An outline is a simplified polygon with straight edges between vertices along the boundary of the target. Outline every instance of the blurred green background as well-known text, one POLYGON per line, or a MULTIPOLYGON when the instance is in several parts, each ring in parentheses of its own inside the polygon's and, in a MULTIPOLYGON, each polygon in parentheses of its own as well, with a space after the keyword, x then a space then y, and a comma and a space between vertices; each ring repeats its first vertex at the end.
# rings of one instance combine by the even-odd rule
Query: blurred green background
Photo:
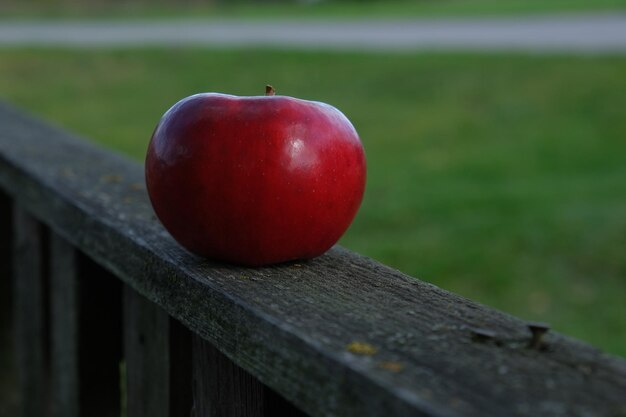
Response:
MULTIPOLYGON (((615 354, 626 355, 626 55, 538 55, 518 53, 372 53, 223 48, 47 49, 0 47, 0 97, 142 162, 151 132, 162 113, 181 97, 208 90, 241 95, 263 94, 265 83, 272 83, 280 94, 327 102, 341 109, 354 123, 364 142, 368 160, 368 185, 362 209, 341 244, 429 282, 529 320, 547 321, 557 330, 582 339, 615 354)), ((227 4, 204 2, 136 2, 8 1, 0 6, 0 19, 74 17, 160 18, 203 17, 291 17, 411 17, 626 10, 626 0, 571 1, 505 0, 393 1, 227 4)))
POLYGON ((592 11, 612 12, 626 9, 626 0, 272 0, 80 0, 3 0, 0 4, 0 18, 31 17, 149 18, 158 17, 178 18, 183 17, 230 17, 260 19, 271 17, 350 18, 364 18, 399 17, 404 18, 428 16, 492 16, 526 14, 592 11))

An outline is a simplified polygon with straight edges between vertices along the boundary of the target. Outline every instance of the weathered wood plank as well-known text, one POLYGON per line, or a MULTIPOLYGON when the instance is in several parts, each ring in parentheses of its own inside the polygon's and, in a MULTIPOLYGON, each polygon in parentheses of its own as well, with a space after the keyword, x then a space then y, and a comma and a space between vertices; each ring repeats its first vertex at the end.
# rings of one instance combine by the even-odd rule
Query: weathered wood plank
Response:
POLYGON ((190 416, 192 404, 192 364, 191 333, 156 305, 126 286, 124 290, 124 334, 127 400, 127 416, 190 416))
POLYGON ((570 415, 609 416, 626 408, 626 365, 623 359, 604 354, 590 346, 551 331, 545 338, 547 350, 528 349, 530 334, 524 321, 459 297, 339 247, 314 261, 256 269, 240 268, 199 259, 180 248, 155 220, 144 188, 141 166, 75 139, 60 130, 43 125, 5 106, 0 108, 0 188, 19 198, 32 212, 150 300, 157 304, 248 372, 311 415, 372 416, 386 415, 421 416, 465 415, 470 416, 561 416, 570 415), (473 336, 473 327, 487 328, 497 335, 489 341, 473 336), (41 151, 44 139, 48 145, 41 151))
POLYGON ((124 351, 126 368, 127 410, 128 417, 140 417, 144 416, 163 417, 168 417, 170 410, 170 399, 169 395, 170 383, 169 328, 169 316, 157 305, 149 301, 129 287, 124 286, 124 351))
POLYGON ((194 416, 201 417, 253 417, 257 416, 278 417, 306 417, 305 413, 299 410, 277 393, 260 382, 247 372, 235 364, 217 349, 200 337, 192 335, 193 343, 193 408, 194 416))
POLYGON ((121 356, 120 310, 121 306, 120 283, 100 267, 76 251, 66 240, 53 233, 50 239, 50 276, 51 378, 52 416, 118 416, 120 411, 119 365, 121 356))
POLYGON ((77 262, 79 282, 79 382, 79 407, 81 415, 92 417, 119 417, 121 409, 120 370, 122 358, 122 285, 115 277, 80 252, 77 262))
POLYGON ((51 365, 52 415, 60 417, 79 417, 79 342, 78 338, 79 312, 79 293, 77 263, 77 255, 75 249, 62 238, 55 234, 50 235, 50 291, 51 365))
POLYGON ((193 407, 194 415, 200 417, 265 417, 265 406, 264 386, 257 380, 200 337, 193 336, 193 407))
POLYGON ((15 348, 18 370, 22 413, 24 417, 37 417, 44 416, 48 411, 48 397, 46 351, 47 344, 45 324, 45 291, 43 277, 42 235, 38 221, 22 208, 16 204, 13 211, 13 225, 14 235, 13 258, 14 314, 15 348))

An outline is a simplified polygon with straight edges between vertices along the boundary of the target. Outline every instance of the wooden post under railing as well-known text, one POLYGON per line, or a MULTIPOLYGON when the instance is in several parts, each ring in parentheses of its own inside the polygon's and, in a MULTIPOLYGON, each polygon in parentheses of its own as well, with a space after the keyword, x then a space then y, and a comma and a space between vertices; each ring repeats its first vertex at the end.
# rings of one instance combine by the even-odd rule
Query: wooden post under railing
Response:
POLYGON ((169 316, 159 307, 138 294, 130 287, 124 285, 124 351, 126 374, 127 416, 132 417, 150 416, 155 417, 169 417, 170 405, 170 375, 169 316))
POLYGON ((260 417, 264 416, 281 417, 300 417, 306 415, 230 360, 215 348, 199 337, 192 334, 177 321, 173 319, 159 307, 125 285, 124 296, 124 344, 126 376, 127 416, 181 416, 260 417))
POLYGON ((14 342, 23 417, 40 417, 48 414, 47 353, 47 341, 45 291, 42 250, 43 246, 42 229, 38 221, 15 203, 13 207, 13 286, 14 342))
POLYGON ((265 416, 264 386, 248 373, 236 365, 214 347, 199 337, 193 336, 193 348, 194 410, 198 416, 247 417, 260 417, 265 416))
POLYGON ((118 370, 121 358, 121 282, 78 251, 62 237, 46 229, 29 213, 17 207, 13 211, 15 236, 13 261, 18 267, 14 276, 16 347, 22 397, 30 399, 22 402, 22 416, 117 416, 121 409, 120 396, 127 397, 127 416, 216 416, 233 417, 290 416, 307 416, 238 366, 208 343, 191 333, 156 305, 125 285, 123 293, 124 359, 126 370, 125 393, 120 391, 118 370))
POLYGON ((119 371, 121 356, 121 282, 76 250, 61 237, 53 233, 45 234, 45 228, 29 213, 15 205, 13 212, 14 243, 13 248, 13 269, 14 341, 22 408, 21 414, 25 417, 38 417, 47 415, 72 417, 82 415, 105 417, 119 415, 120 409, 119 371))
POLYGON ((57 417, 78 417, 80 412, 79 350, 79 291, 77 253, 73 247, 58 235, 53 234, 50 238, 50 281, 51 375, 52 399, 52 416, 57 417))

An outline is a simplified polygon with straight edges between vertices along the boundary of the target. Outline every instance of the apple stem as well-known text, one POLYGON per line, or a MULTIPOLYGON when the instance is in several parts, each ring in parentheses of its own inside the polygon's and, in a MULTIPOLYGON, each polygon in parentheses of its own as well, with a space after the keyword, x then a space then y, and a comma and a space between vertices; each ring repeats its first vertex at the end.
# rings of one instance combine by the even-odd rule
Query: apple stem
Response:
POLYGON ((268 96, 273 96, 275 95, 275 91, 273 87, 272 86, 268 84, 269 85, 266 85, 265 95, 268 96))

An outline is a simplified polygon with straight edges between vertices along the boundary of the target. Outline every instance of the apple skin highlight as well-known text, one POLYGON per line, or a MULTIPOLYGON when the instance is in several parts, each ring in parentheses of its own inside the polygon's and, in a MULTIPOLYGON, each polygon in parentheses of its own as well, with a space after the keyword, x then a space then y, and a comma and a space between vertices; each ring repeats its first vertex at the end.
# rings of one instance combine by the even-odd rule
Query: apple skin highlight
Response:
POLYGON ((152 204, 158 217, 170 234, 183 246, 193 253, 215 260, 249 266, 257 266, 311 258, 321 255, 337 242, 353 220, 363 198, 366 176, 366 163, 362 144, 352 124, 339 110, 327 104, 274 95, 243 97, 214 93, 192 95, 180 101, 165 113, 153 134, 149 147, 145 166, 147 187, 152 204))

